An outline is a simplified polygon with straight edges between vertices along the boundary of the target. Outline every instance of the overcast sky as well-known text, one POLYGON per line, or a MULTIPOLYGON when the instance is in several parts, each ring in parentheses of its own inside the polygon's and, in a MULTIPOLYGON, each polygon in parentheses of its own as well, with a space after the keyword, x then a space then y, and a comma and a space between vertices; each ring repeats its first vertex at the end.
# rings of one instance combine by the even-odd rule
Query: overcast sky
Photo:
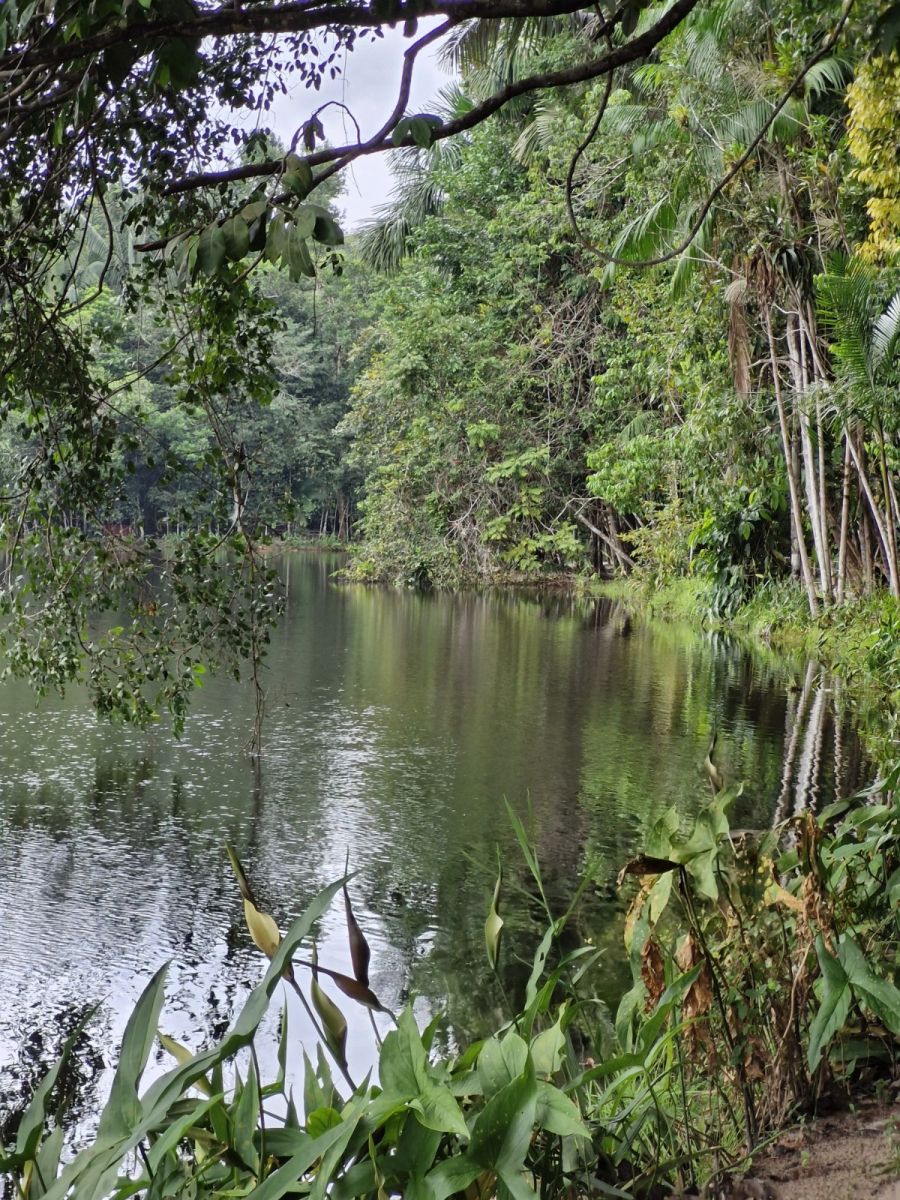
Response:
MULTIPOLYGON (((399 29, 385 29, 383 39, 359 41, 355 49, 346 55, 343 75, 333 82, 325 83, 317 94, 298 83, 289 95, 279 99, 269 116, 273 121, 275 131, 285 144, 289 144, 294 133, 317 107, 329 100, 341 101, 351 110, 359 123, 364 138, 374 133, 384 121, 396 102, 404 52, 410 44, 399 29)), ((344 211, 346 228, 352 229, 368 218, 376 207, 389 198, 392 182, 386 154, 377 154, 361 158, 343 172, 345 193, 340 202, 344 211)), ((408 111, 431 111, 438 91, 449 79, 437 63, 436 47, 432 46, 418 55, 408 111)), ((355 140, 355 131, 348 117, 340 109, 333 107, 321 115, 328 140, 336 145, 355 140)), ((420 22, 419 33, 427 31, 428 25, 420 22)))

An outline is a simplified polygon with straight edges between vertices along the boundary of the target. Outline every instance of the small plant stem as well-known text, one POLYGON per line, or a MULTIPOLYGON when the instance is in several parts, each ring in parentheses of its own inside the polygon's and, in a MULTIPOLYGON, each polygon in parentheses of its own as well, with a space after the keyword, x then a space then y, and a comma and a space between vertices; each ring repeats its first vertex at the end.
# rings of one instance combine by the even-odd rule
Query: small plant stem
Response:
POLYGON ((356 1091, 357 1087, 349 1073, 346 1065, 332 1049, 320 1024, 295 977, 291 973, 287 980, 299 998, 321 1042, 325 1046, 352 1092, 356 1091))
POLYGON ((266 1134, 265 1113, 262 1098, 262 1078, 255 1043, 255 1037, 250 1041, 250 1053, 256 1075, 259 1098, 259 1118, 260 1146, 259 1160, 260 1164, 258 1177, 261 1182, 265 1177, 266 1154, 265 1150, 266 1134))
POLYGON ((379 1032, 374 1018, 374 1014, 371 1009, 367 1009, 369 1018, 373 1031, 374 1036, 379 1050, 380 1051, 383 1045, 383 1041, 379 1032))
POLYGON ((734 1065, 740 1080, 744 1111, 748 1153, 752 1152, 756 1139, 756 1125, 752 1097, 747 1082, 743 1063, 735 1053, 735 1043, 728 1024, 727 1012, 722 994, 716 966, 696 913, 685 868, 681 866, 679 870, 681 889, 690 921, 699 943, 708 967, 713 991, 723 1024, 723 1035, 732 1054, 734 1065))
POLYGON ((691 1188, 696 1186, 695 1165, 694 1161, 695 1153, 689 1113, 684 1064, 680 1036, 674 1040, 678 1062, 678 1072, 680 1087, 685 1115, 685 1128, 687 1141, 689 1170, 689 1181, 691 1188))

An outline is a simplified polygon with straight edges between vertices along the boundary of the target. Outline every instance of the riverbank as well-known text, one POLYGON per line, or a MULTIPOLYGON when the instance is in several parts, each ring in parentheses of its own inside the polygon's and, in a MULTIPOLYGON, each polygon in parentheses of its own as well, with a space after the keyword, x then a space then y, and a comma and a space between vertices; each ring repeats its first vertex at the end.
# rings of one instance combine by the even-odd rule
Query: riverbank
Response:
POLYGON ((886 592, 854 599, 811 618, 800 588, 786 583, 763 587, 729 619, 711 617, 707 585, 700 579, 684 578, 659 586, 634 578, 589 583, 589 594, 618 600, 632 611, 658 619, 724 632, 754 647, 765 647, 789 659, 813 661, 846 683, 849 698, 859 713, 874 759, 883 764, 895 755, 900 724, 900 604, 886 592))

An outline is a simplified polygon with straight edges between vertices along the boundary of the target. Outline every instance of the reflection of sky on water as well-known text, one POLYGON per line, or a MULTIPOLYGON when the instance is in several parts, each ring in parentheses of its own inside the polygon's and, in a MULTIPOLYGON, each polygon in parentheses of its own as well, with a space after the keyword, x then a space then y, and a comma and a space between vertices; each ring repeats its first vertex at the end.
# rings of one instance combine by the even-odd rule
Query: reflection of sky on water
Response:
MULTIPOLYGON (((418 993, 421 1014, 448 1003, 454 1028, 469 1034, 499 1011, 484 960, 482 927, 496 843, 514 863, 504 796, 529 817, 551 893, 563 900, 590 863, 610 946, 597 990, 615 990, 618 932, 610 880, 651 820, 672 802, 688 813, 710 794, 701 768, 713 727, 720 731, 716 755, 728 779, 750 781, 735 818, 742 825, 768 822, 784 783, 787 751, 794 755, 788 791, 812 773, 823 795, 832 784, 835 751, 847 785, 860 770, 858 746, 835 722, 816 673, 795 677, 778 664, 753 660, 727 642, 632 624, 615 606, 504 595, 433 597, 330 585, 328 558, 291 557, 289 612, 274 638, 268 663, 269 715, 265 761, 258 774, 243 755, 250 715, 250 696, 231 681, 211 679, 199 694, 182 740, 97 725, 81 696, 46 702, 35 711, 28 689, 13 683, 0 688, 0 920, 5 936, 0 968, 0 1096, 55 1053, 65 1029, 90 1005, 100 1004, 90 1038, 103 1085, 127 1012, 157 966, 171 958, 163 1028, 193 1048, 222 1032, 265 966, 244 932, 239 898, 222 847, 232 841, 250 871, 261 902, 285 927, 323 885, 340 876, 349 850, 354 903, 372 948, 372 988, 393 1009, 418 993)), ((360 1077, 373 1061, 372 1034, 367 1015, 331 989, 350 1019, 350 1066, 360 1077)), ((349 972, 342 904, 336 903, 317 932, 321 962, 349 972)), ((530 953, 528 920, 509 904, 510 972, 515 985, 515 950, 530 953)), ((310 1044, 308 1020, 294 997, 289 1003, 292 1044, 310 1044)), ((273 1068, 277 1005, 267 1020, 263 1057, 273 1068)))

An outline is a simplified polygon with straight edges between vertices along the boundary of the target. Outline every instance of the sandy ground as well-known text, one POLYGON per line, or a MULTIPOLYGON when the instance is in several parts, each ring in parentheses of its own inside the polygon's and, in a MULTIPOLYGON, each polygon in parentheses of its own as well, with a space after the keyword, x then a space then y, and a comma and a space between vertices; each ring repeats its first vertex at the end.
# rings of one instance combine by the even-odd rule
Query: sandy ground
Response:
POLYGON ((744 1180, 733 1192, 734 1200, 900 1200, 900 1104, 887 1105, 863 1101, 855 1111, 823 1117, 807 1127, 786 1132, 755 1161, 751 1179, 744 1180))

